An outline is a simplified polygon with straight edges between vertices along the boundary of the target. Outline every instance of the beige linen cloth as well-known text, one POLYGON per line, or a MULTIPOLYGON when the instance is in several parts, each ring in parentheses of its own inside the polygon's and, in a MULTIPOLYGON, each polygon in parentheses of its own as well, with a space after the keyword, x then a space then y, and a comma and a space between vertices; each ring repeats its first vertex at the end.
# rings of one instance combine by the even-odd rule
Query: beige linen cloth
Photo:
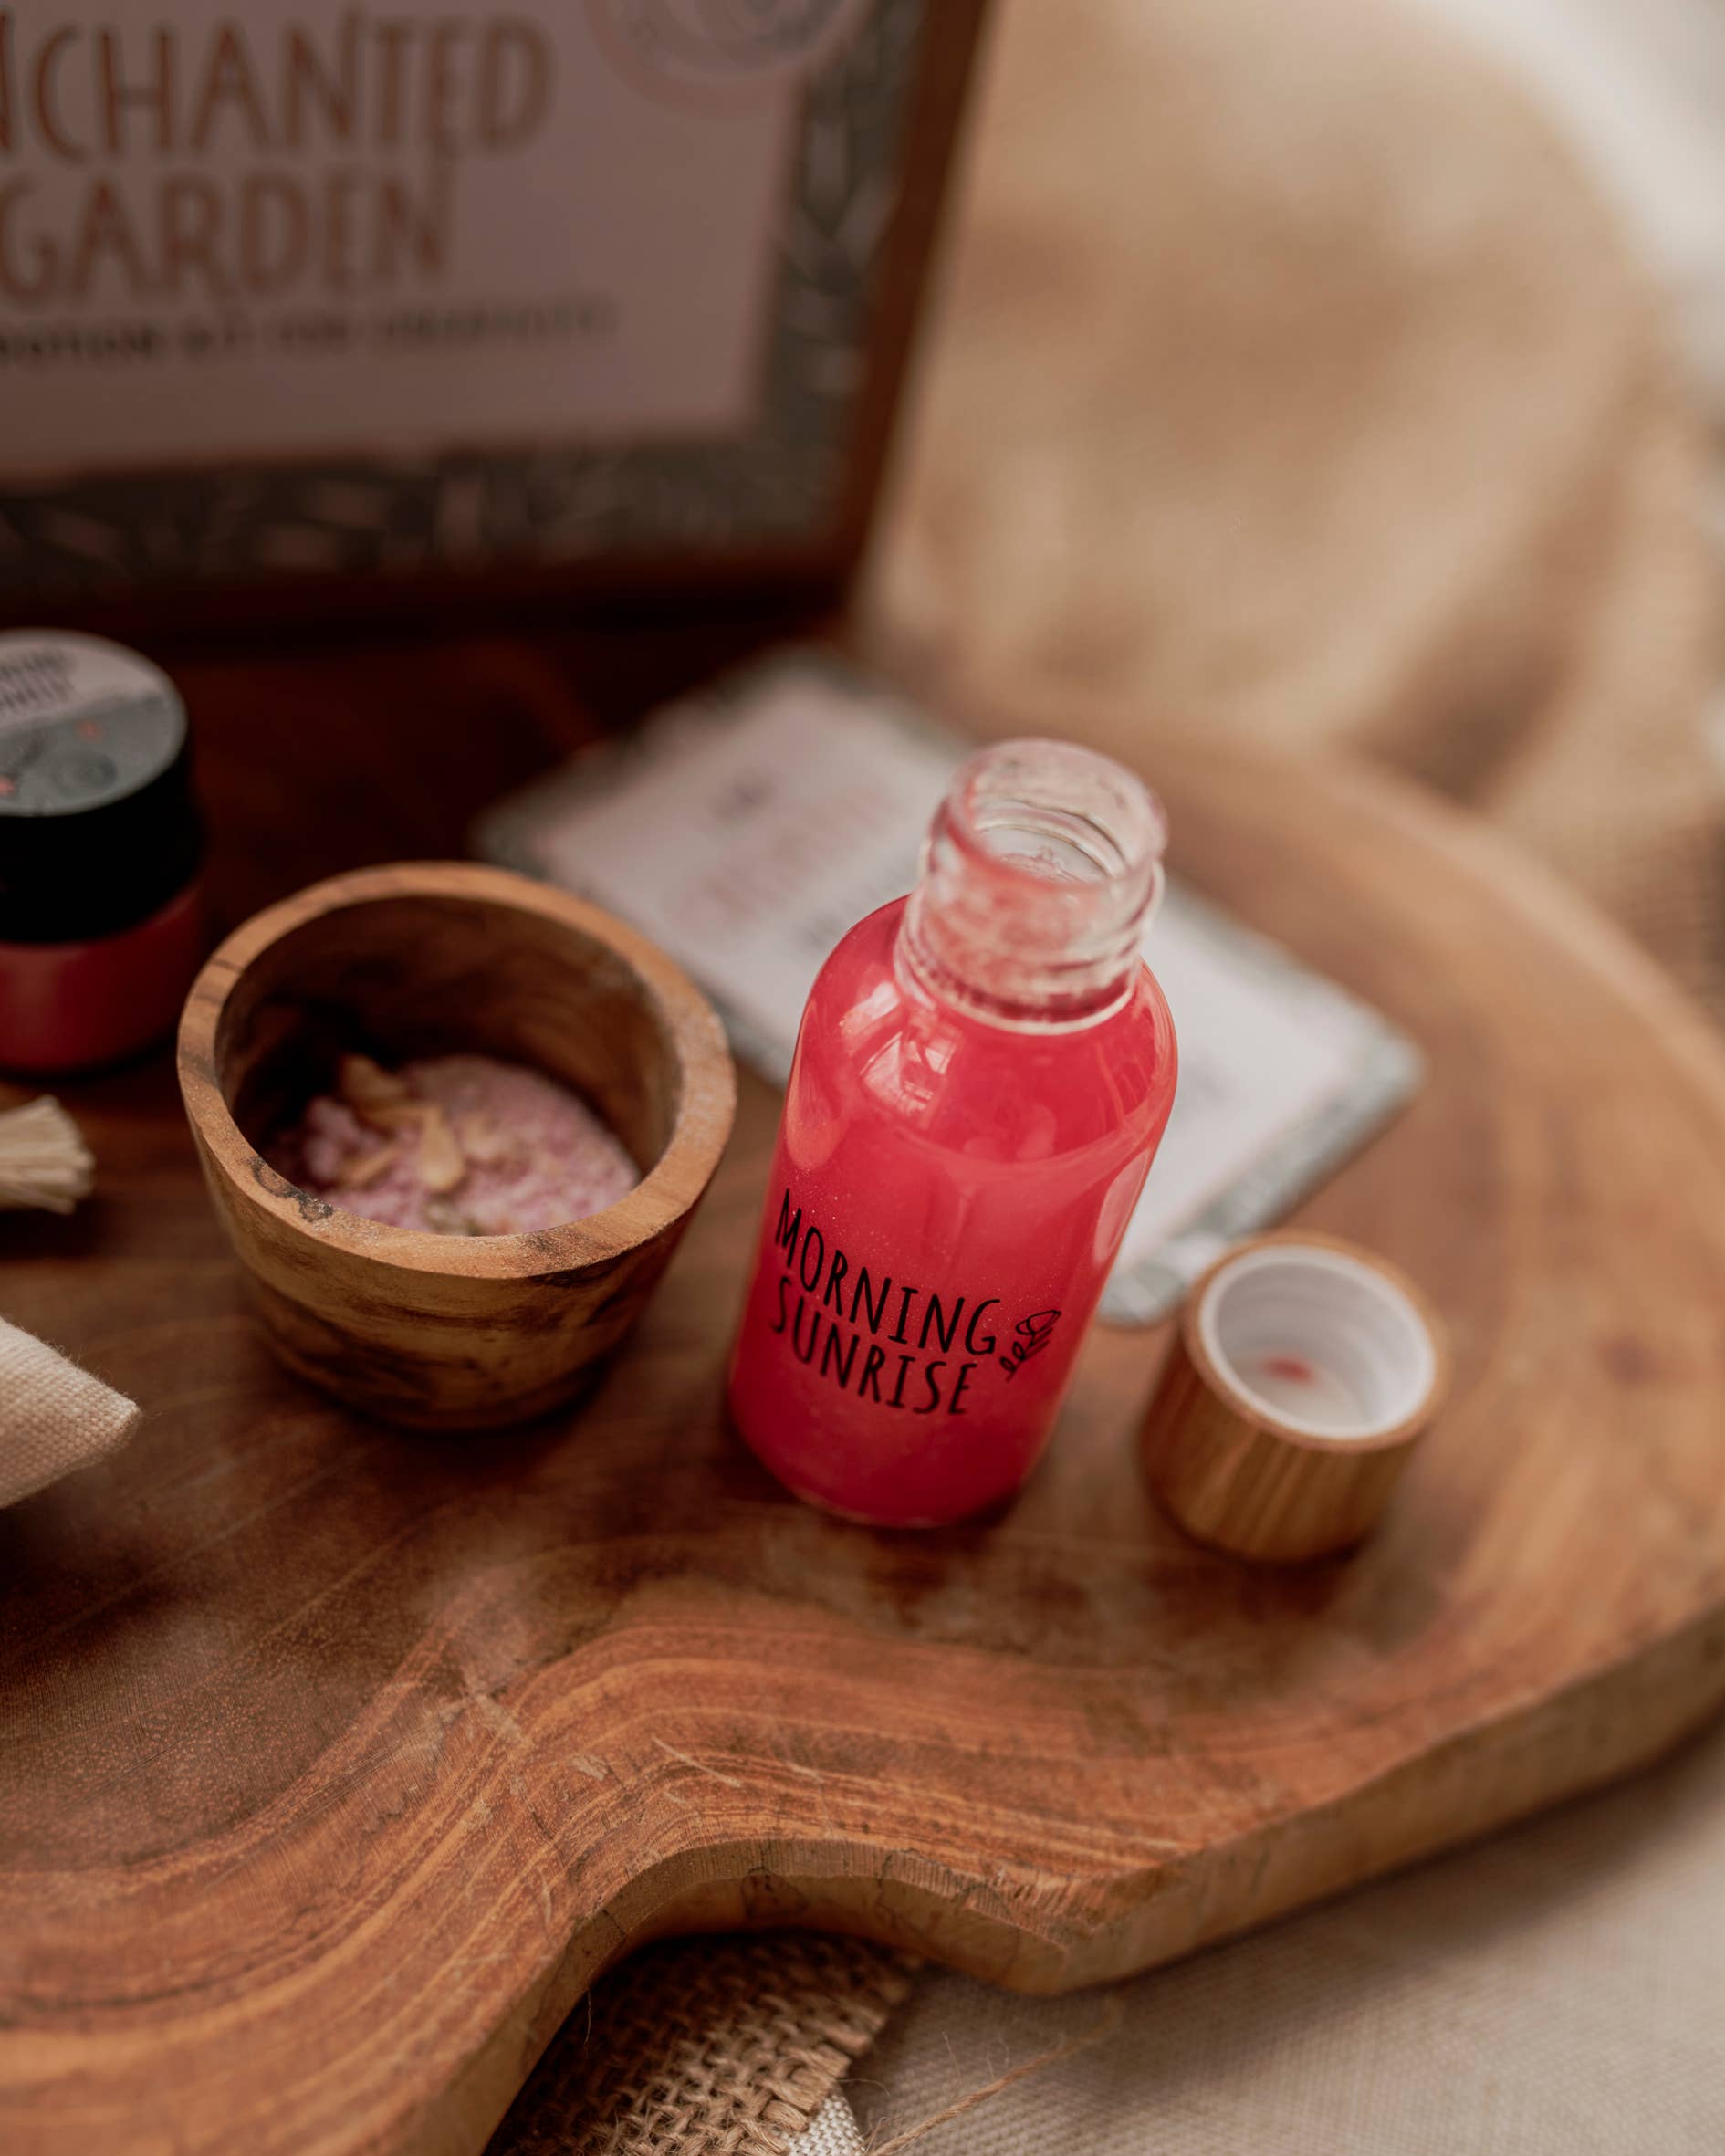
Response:
POLYGON ((37 1338, 0 1318, 0 1508, 9 1506, 120 1448, 131 1437, 141 1413, 136 1405, 37 1338))

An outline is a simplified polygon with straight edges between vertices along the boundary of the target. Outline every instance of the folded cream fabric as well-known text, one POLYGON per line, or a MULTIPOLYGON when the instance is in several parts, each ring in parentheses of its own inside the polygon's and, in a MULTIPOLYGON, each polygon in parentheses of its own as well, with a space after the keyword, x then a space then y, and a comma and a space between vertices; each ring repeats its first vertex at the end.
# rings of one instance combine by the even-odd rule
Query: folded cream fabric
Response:
POLYGON ((0 1507, 10 1505, 120 1448, 131 1437, 141 1414, 137 1405, 89 1374, 44 1342, 0 1319, 0 1507))

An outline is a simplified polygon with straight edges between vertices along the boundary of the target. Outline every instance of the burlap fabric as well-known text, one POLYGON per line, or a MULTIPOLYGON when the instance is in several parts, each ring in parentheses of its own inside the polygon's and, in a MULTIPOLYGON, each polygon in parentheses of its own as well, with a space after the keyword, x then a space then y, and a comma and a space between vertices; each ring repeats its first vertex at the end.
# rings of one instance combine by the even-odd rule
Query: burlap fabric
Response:
MULTIPOLYGON (((491 2142, 487 2156, 781 2156, 811 2127, 842 2078, 865 2052, 909 1988, 911 1963, 864 1941, 793 1934, 662 1944, 633 1957, 595 1987, 565 2024, 491 2142)), ((838 2112, 825 2130, 836 2152, 844 2150, 845 2118, 838 2112)))
MULTIPOLYGON (((1112 712, 1119 746, 1151 766, 1162 725, 1365 752, 1476 806, 1578 881, 1725 1017, 1725 814, 1699 723, 1717 669, 1717 574, 1699 526, 1704 447, 1678 392, 1647 282, 1569 153, 1491 72, 1384 1, 1004 0, 941 303, 862 612, 878 654, 934 697, 1058 729, 1112 712)), ((1725 1739, 1655 1777, 1123 1991, 1120 2029, 912 2142, 919 2156, 1696 2156, 1725 2146, 1725 1739)), ((495 2151, 774 2151, 881 2018, 902 1972, 867 1947, 838 1946, 823 1974, 806 1940, 658 1949, 579 2008, 495 2151)), ((1096 2025, 1095 1999, 1030 2003, 931 1973, 846 2088, 876 2144, 1096 2025)), ((797 2156, 855 2156, 864 2144, 837 2098, 798 2145, 797 2156)))

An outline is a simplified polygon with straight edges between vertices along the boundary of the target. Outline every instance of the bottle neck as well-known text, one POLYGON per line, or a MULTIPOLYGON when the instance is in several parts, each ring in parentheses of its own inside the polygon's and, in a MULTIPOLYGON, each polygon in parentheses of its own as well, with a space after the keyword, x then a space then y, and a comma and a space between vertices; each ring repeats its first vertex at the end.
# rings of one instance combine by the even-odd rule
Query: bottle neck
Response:
POLYGON ((1096 1023, 1123 1006, 1135 983, 1144 933, 1162 887, 1166 822, 1159 803, 1134 776, 1106 758, 1067 743, 1031 739, 1008 742, 979 753, 962 768, 932 822, 918 883, 905 908, 899 940, 900 960, 929 994, 998 1024, 1040 1031, 1096 1023))

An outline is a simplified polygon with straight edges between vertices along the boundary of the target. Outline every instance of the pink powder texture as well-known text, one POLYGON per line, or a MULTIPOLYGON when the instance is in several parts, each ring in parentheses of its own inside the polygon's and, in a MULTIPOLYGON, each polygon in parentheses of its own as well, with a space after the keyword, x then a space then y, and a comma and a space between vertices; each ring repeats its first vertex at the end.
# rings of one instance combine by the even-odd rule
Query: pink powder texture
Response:
POLYGON ((578 1096, 535 1071, 482 1055, 459 1054, 409 1062, 395 1073, 417 1101, 440 1109, 461 1150, 465 1172, 444 1192, 428 1188, 420 1168, 423 1127, 390 1132, 375 1129, 340 1098, 319 1094, 271 1149, 271 1164, 293 1184, 365 1219, 406 1229, 476 1235, 529 1232, 588 1217, 614 1203, 640 1182, 639 1169, 618 1138, 578 1096), (364 1164, 393 1146, 390 1164, 367 1178, 364 1164))

